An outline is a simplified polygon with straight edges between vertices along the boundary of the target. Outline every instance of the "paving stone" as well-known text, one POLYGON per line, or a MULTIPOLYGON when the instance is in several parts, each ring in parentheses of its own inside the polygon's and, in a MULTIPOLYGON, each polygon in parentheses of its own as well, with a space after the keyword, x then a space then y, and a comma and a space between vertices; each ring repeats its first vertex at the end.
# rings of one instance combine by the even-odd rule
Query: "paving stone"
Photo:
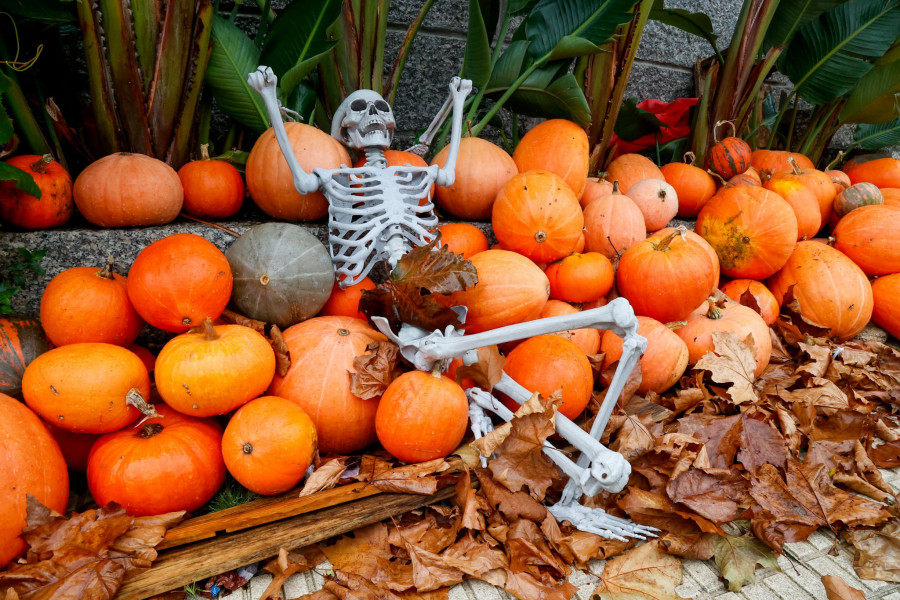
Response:
POLYGON ((820 576, 827 575, 833 575, 838 576, 845 580, 849 584, 865 588, 866 590, 873 591, 892 585, 886 582, 867 580, 861 580, 856 575, 849 560, 845 561, 840 561, 841 557, 822 556, 806 563, 820 576))
POLYGON ((710 593, 724 591, 725 586, 713 561, 685 560, 683 564, 685 572, 690 574, 693 579, 696 580, 703 590, 710 593))
POLYGON ((829 551, 833 545, 834 539, 834 535, 829 531, 825 529, 819 529, 810 536, 807 541, 820 551, 829 551))
POLYGON ((812 557, 820 552, 820 550, 807 541, 785 544, 786 551, 791 553, 793 556, 802 561, 812 557))
POLYGON ((819 597, 811 595, 795 582, 785 573, 776 573, 770 577, 765 578, 761 583, 773 592, 776 596, 782 600, 805 600, 819 597))
POLYGON ((900 591, 896 592, 893 592, 887 595, 882 597, 882 600, 900 600, 900 591))
POLYGON ((266 589, 273 579, 273 576, 264 572, 255 576, 249 581, 249 596, 250 600, 259 600, 266 589))
POLYGON ((513 597, 504 591, 492 585, 480 580, 473 580, 468 581, 463 584, 455 586, 450 590, 449 596, 449 600, 508 600, 513 597))
POLYGON ((574 569, 567 579, 569 582, 579 588, 575 597, 579 600, 591 600, 593 592, 599 584, 600 578, 590 573, 574 569))
POLYGON ((324 578, 316 571, 310 571, 293 575, 286 580, 283 587, 285 599, 288 600, 299 597, 311 593, 320 589, 324 583, 324 578))

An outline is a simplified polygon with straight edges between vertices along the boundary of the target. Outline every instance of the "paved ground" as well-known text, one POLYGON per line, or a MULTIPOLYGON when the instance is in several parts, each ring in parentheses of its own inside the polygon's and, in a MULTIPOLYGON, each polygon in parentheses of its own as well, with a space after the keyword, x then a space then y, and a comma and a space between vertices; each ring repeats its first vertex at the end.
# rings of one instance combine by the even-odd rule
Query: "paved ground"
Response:
MULTIPOLYGON (((858 579, 852 567, 853 554, 846 544, 839 544, 840 554, 834 557, 827 555, 834 542, 834 535, 826 529, 821 529, 804 542, 785 545, 786 551, 778 560, 782 572, 759 568, 756 572, 757 582, 743 587, 738 593, 728 591, 713 561, 684 561, 684 583, 676 590, 682 597, 698 600, 825 600, 826 595, 820 579, 824 574, 841 576, 849 585, 864 590, 867 600, 900 600, 900 584, 858 579)), ((478 581, 469 581, 452 588, 450 600, 509 600, 511 596, 488 584, 478 581)), ((589 572, 574 572, 569 581, 579 587, 577 600, 590 600, 604 567, 604 561, 593 561, 589 572)), ((290 577, 285 584, 283 597, 287 600, 296 598, 322 587, 322 578, 313 572, 290 577)), ((271 580, 271 575, 262 574, 253 578, 245 588, 223 597, 233 600, 258 600, 271 580)), ((900 494, 900 469, 882 471, 887 482, 900 494)))

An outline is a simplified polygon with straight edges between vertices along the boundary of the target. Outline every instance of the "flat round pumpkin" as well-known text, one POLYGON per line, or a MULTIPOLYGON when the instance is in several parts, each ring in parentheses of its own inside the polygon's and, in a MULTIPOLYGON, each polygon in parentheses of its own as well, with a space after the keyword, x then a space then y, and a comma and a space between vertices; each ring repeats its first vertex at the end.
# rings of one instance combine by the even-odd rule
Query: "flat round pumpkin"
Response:
POLYGON ((842 218, 834 229, 833 236, 835 240, 834 247, 845 254, 868 275, 886 275, 900 272, 900 208, 881 205, 870 205, 855 209, 842 218))
POLYGON ((900 339, 900 273, 877 278, 872 284, 874 300, 874 306, 872 318, 874 323, 883 328, 896 338, 900 339))

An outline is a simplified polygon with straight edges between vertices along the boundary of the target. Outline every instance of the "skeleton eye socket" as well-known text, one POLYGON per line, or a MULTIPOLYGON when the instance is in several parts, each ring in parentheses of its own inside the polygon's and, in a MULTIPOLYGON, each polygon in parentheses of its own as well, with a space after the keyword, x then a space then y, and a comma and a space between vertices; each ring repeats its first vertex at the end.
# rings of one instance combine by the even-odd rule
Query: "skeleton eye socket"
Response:
POLYGON ((354 111, 364 111, 367 107, 367 101, 360 99, 358 99, 353 101, 350 105, 350 109, 354 111))
POLYGON ((386 101, 382 100, 377 100, 374 104, 376 109, 382 112, 390 112, 390 107, 386 101))

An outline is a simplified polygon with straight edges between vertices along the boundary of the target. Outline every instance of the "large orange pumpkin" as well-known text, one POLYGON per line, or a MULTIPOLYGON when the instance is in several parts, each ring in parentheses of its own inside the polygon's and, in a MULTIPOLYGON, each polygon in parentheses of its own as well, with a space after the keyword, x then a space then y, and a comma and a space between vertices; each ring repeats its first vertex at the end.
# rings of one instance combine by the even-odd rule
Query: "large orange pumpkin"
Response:
POLYGON ((872 288, 863 271, 844 254, 828 245, 813 241, 799 242, 784 267, 769 279, 769 288, 782 306, 787 293, 790 288, 805 320, 825 328, 829 337, 844 339, 852 337, 861 331, 870 320, 873 308, 872 288))
POLYGON ((715 250, 719 258, 722 273, 733 278, 761 279, 770 276, 783 266, 790 256, 798 237, 798 222, 793 210, 785 200, 776 194, 760 187, 735 187, 722 189, 703 207, 698 216, 695 229, 715 250))
MULTIPOLYGON (((697 244, 705 250, 709 256, 713 266, 714 287, 718 287, 720 280, 720 268, 718 256, 714 248, 702 237, 693 230, 681 231, 681 235, 697 244)), ((664 236, 678 230, 676 227, 667 227, 656 232, 656 236, 664 236)))
POLYGON ((231 295, 233 280, 231 269, 226 256, 212 243, 195 234, 184 233, 172 235, 152 243, 141 251, 133 263, 128 278, 128 295, 138 314, 151 325, 169 332, 182 333, 203 323, 206 318, 217 319, 224 310, 231 295))
POLYGON ((19 537, 26 524, 26 497, 30 494, 47 507, 61 514, 65 512, 69 494, 69 480, 65 462, 57 444, 39 418, 20 402, 0 392, 0 487, 0 570, 26 549, 26 543, 19 537))
POLYGON ((545 262, 557 260, 573 252, 580 239, 584 223, 583 214, 575 195, 563 179, 551 172, 540 170, 523 171, 509 180, 498 194, 492 209, 492 225, 494 233, 503 248, 517 252, 537 262, 545 262))
POLYGON ((141 413, 125 399, 133 388, 144 398, 149 398, 150 384, 148 372, 140 358, 126 348, 104 343, 80 343, 55 348, 39 356, 26 368, 22 383, 23 394, 27 404, 43 418, 61 428, 78 433, 104 433, 117 430, 133 422, 141 413))
MULTIPOLYGON (((277 219, 292 221, 310 221, 323 217, 328 212, 328 203, 323 193, 318 191, 303 195, 296 190, 290 170, 274 135, 274 130, 270 128, 259 137, 248 156, 245 172, 247 187, 252 198, 265 213, 277 219)), ((346 150, 327 133, 306 124, 289 122, 285 124, 288 139, 299 164, 308 173, 312 173, 314 168, 333 169, 351 165, 350 157, 346 150)))
MULTIPOLYGON (((435 202, 447 213, 467 220, 481 220, 490 218, 493 203, 498 193, 508 181, 519 172, 513 158, 504 150, 491 142, 475 137, 466 137, 461 140, 456 164, 454 184, 447 187, 438 186, 435 191, 435 202)), ((431 164, 443 167, 449 154, 449 145, 436 154, 431 164)))
MULTIPOLYGON (((411 152, 398 150, 386 149, 383 154, 388 167, 399 166, 428 167, 428 163, 420 156, 411 152)), ((426 198, 420 199, 419 205, 423 206, 433 200, 436 185, 432 184, 430 191, 426 198)), ((353 168, 364 167, 368 159, 363 155, 356 160, 353 164, 353 168)))
POLYGON ((438 227, 441 235, 440 244, 448 247, 450 251, 456 254, 460 254, 467 259, 475 254, 489 249, 489 243, 485 234, 477 227, 469 223, 448 223, 438 227))
POLYGON ((759 149, 751 152, 751 166, 761 173, 764 179, 769 177, 776 173, 792 170, 792 167, 788 159, 793 159, 800 169, 815 169, 814 165, 810 159, 804 155, 787 151, 759 149))
POLYGON ((892 206, 900 207, 900 188, 881 188, 883 199, 883 204, 892 206))
POLYGON ((741 304, 741 299, 744 294, 748 293, 754 298, 756 303, 759 308, 759 313, 766 325, 770 326, 774 324, 778 317, 780 309, 779 303, 768 288, 761 282, 755 280, 745 279, 735 279, 721 286, 720 290, 732 300, 741 304))
POLYGON ((38 320, 20 316, 10 315, 0 317, 0 394, 19 396, 22 390, 21 385, 23 375, 27 366, 37 357, 50 349, 50 344, 38 320))
POLYGON ((801 184, 811 192, 816 199, 820 211, 822 224, 827 223, 831 215, 833 202, 835 195, 835 186, 832 178, 823 172, 811 167, 807 168, 801 168, 796 160, 792 156, 787 160, 792 167, 788 170, 773 174, 769 181, 793 181, 801 184))
POLYGON ((900 338, 900 274, 894 274, 877 278, 872 284, 874 303, 872 318, 873 322, 887 331, 896 338, 900 338))
POLYGON ((900 188, 900 159, 888 157, 867 161, 844 168, 852 184, 864 182, 872 183, 881 188, 900 188))
POLYGON ((437 298, 444 305, 451 306, 462 305, 468 308, 465 326, 466 332, 475 333, 534 319, 539 315, 549 297, 550 290, 549 281, 545 273, 530 260, 517 253, 499 249, 483 251, 470 258, 478 273, 478 284, 465 290, 437 298))
POLYGON ((128 298, 127 279, 113 272, 113 262, 111 258, 102 269, 91 267, 76 267, 65 270, 51 280, 45 289, 41 299, 40 314, 44 329, 51 341, 58 346, 71 343, 92 342, 108 343, 128 347, 134 342, 143 327, 144 323, 128 298))
POLYGON ((623 154, 611 162, 607 170, 607 178, 611 181, 618 181, 621 192, 627 194, 633 184, 644 179, 665 179, 662 172, 653 161, 639 154, 623 154))
POLYGON ((283 378, 276 374, 269 389, 269 394, 285 398, 300 406, 315 423, 321 452, 346 454, 362 449, 376 440, 375 419, 379 399, 362 400, 350 392, 354 358, 365 353, 368 344, 378 341, 386 341, 385 337, 361 320, 347 317, 331 316, 313 318, 295 325, 284 331, 283 336, 291 357, 291 366, 283 378))
POLYGON ((522 137, 514 151, 513 158, 520 173, 530 170, 546 170, 554 173, 564 180, 578 199, 582 196, 589 170, 589 157, 590 149, 587 135, 584 129, 573 122, 563 119, 550 119, 535 126, 522 137))
POLYGON ((8 159, 6 163, 31 175, 42 196, 38 198, 18 189, 12 181, 0 181, 0 220, 26 229, 44 229, 61 225, 67 222, 74 212, 72 181, 68 172, 48 154, 43 156, 31 155, 21 155, 8 159))
POLYGON ((715 271, 709 254, 702 246, 676 230, 665 233, 659 232, 631 247, 620 258, 617 273, 617 285, 619 294, 629 300, 636 314, 651 317, 665 323, 683 319, 709 295, 715 286, 715 271))
POLYGON ((106 156, 92 163, 77 176, 74 186, 74 200, 78 209, 87 220, 102 227, 123 227, 167 224, 177 217, 183 206, 183 188, 177 173, 168 164, 145 155, 121 152, 106 156))
POLYGON ((182 334, 170 340, 162 349, 156 359, 154 376, 157 390, 164 401, 178 411, 191 416, 204 417, 228 413, 263 393, 272 381, 276 366, 274 352, 266 339, 253 329, 239 325, 215 325, 208 319, 197 333, 182 334))
POLYGON ((694 165, 692 160, 690 164, 686 163, 671 163, 663 165, 660 169, 664 176, 666 182, 670 184, 676 191, 678 200, 677 207, 677 215, 686 218, 695 218, 703 206, 716 192, 716 186, 715 181, 709 173, 694 165))
MULTIPOLYGON (((637 333, 647 339, 647 347, 640 360, 642 379, 637 393, 646 394, 649 390, 661 394, 675 385, 684 373, 688 365, 688 350, 685 342, 667 326, 652 318, 643 316, 637 316, 639 328, 637 333)), ((601 343, 601 350, 604 354, 603 370, 622 358, 623 339, 611 331, 605 331, 601 343)))
POLYGON ((577 303, 594 301, 606 295, 612 287, 614 281, 615 271, 610 261, 604 255, 594 252, 587 253, 574 253, 548 266, 545 271, 550 282, 551 298, 577 303))
POLYGON ((900 209, 892 206, 875 205, 861 207, 850 212, 839 221, 833 232, 834 247, 845 254, 868 275, 886 275, 900 272, 900 209))
POLYGON ((137 427, 124 429, 103 436, 95 442, 88 459, 87 480, 93 498, 101 506, 113 501, 123 506, 129 514, 137 516, 156 515, 174 511, 193 511, 199 509, 211 499, 224 482, 225 470, 221 449, 222 431, 215 421, 185 416, 165 405, 159 405, 158 416, 147 420, 137 427))
MULTIPOLYGON (((602 331, 594 328, 584 328, 575 330, 567 330, 554 333, 570 340, 578 346, 586 355, 592 355, 597 353, 600 348, 602 331)), ((540 314, 538 318, 545 318, 578 313, 579 309, 566 302, 559 300, 549 299, 540 314)))
POLYGON ((593 200, 584 210, 585 252, 598 252, 612 260, 636 243, 646 238, 647 230, 643 214, 638 206, 626 195, 620 193, 617 180, 612 193, 593 200))
POLYGON ((793 210, 798 222, 798 239, 811 239, 817 234, 823 224, 821 211, 816 198, 810 190, 799 181, 782 179, 775 176, 765 181, 764 188, 777 194, 787 201, 793 210))

